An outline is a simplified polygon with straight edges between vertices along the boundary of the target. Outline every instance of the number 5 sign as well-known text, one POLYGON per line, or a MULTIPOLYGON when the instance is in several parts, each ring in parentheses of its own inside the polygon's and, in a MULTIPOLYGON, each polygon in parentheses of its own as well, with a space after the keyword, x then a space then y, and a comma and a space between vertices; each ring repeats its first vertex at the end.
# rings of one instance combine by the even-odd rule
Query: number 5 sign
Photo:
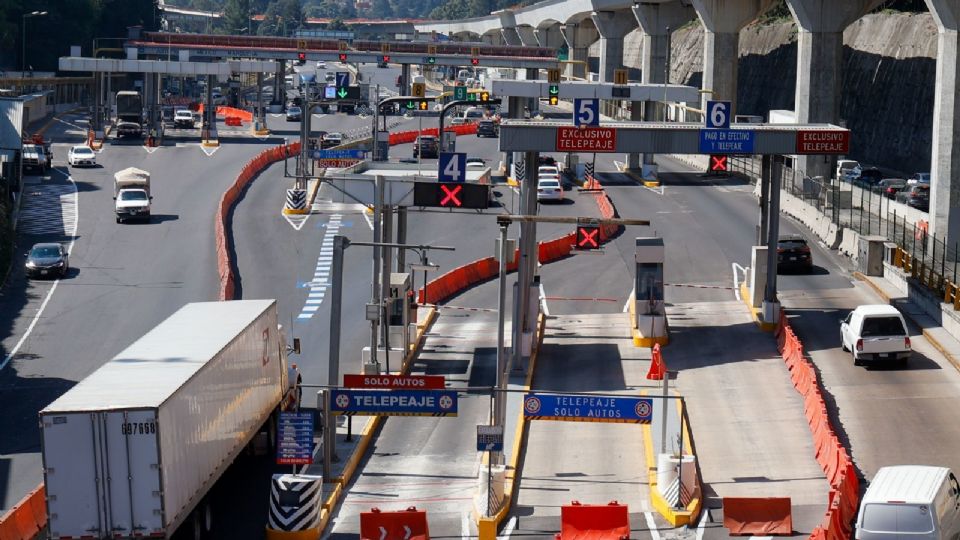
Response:
POLYGON ((575 126, 598 126, 600 117, 599 112, 599 99, 595 98, 574 99, 574 106, 573 121, 575 126))
POLYGON ((730 121, 731 101, 708 101, 706 108, 706 115, 705 119, 707 128, 713 128, 728 129, 730 125, 730 121))
POLYGON ((465 182, 466 178, 466 153, 448 153, 444 152, 439 154, 438 166, 439 164, 438 179, 441 182, 465 182))

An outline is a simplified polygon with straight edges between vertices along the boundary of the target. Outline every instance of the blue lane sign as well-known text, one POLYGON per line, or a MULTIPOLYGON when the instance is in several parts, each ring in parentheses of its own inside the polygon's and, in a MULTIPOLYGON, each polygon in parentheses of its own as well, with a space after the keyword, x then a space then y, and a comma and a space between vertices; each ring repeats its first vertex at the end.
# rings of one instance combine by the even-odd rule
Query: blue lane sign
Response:
POLYGON ((364 151, 359 149, 340 149, 324 150, 318 149, 313 151, 312 156, 313 159, 364 159, 364 151))
POLYGON ((441 182, 465 182, 466 178, 466 153, 455 153, 443 152, 439 154, 438 165, 438 180, 441 182))
POLYGON ((651 422, 652 410, 652 399, 610 395, 606 396, 596 395, 572 395, 529 393, 524 396, 524 417, 531 419, 571 421, 624 423, 636 423, 647 424, 651 422))
POLYGON ((708 101, 706 108, 707 113, 705 117, 706 127, 710 128, 725 129, 729 128, 730 122, 731 101, 708 101))
POLYGON ((280 465, 301 465, 313 463, 313 448, 314 416, 312 412, 281 412, 279 418, 276 462, 280 465))
POLYGON ((477 451, 503 452, 503 426, 477 425, 477 451))
POLYGON ((448 390, 377 390, 341 389, 332 391, 331 402, 331 415, 361 416, 457 416, 458 407, 457 392, 448 390))
POLYGON ((755 132, 751 130, 731 129, 701 129, 699 148, 701 154, 754 154, 754 136, 755 132))
POLYGON ((598 126, 600 122, 599 105, 599 99, 595 98, 575 98, 574 104, 573 122, 575 126, 598 126))
POLYGON ((344 88, 349 86, 350 76, 349 72, 336 72, 335 75, 336 88, 344 88))
POLYGON ((324 89, 324 99, 331 100, 336 99, 336 86, 325 86, 324 89))

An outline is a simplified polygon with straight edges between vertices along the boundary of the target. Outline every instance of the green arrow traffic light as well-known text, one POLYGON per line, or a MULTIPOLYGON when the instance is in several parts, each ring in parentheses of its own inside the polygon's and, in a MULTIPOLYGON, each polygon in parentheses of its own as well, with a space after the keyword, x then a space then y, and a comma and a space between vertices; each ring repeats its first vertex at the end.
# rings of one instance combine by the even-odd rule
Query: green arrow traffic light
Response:
POLYGON ((550 85, 548 91, 550 96, 555 96, 559 94, 559 86, 557 85, 550 85))
POLYGON ((406 108, 411 110, 416 108, 416 103, 412 101, 408 101, 406 104, 406 108))
POLYGON ((348 94, 347 90, 342 87, 338 89, 337 94, 341 99, 344 99, 348 94))

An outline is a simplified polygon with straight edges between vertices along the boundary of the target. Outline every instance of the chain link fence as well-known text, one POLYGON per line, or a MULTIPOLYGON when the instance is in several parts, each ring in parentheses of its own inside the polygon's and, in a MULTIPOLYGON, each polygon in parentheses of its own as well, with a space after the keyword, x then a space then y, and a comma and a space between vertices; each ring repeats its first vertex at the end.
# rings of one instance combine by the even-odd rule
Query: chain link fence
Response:
MULTIPOLYGON (((839 227, 850 229, 863 236, 880 236, 897 245, 891 262, 909 274, 937 295, 960 310, 960 294, 957 286, 959 273, 960 243, 947 244, 944 238, 930 233, 926 213, 897 202, 876 186, 858 185, 841 180, 819 177, 808 177, 792 167, 792 161, 788 156, 784 165, 774 163, 774 175, 780 165, 782 190, 802 200, 839 227)), ((755 186, 761 175, 761 160, 754 157, 730 156, 728 170, 746 176, 755 186)))

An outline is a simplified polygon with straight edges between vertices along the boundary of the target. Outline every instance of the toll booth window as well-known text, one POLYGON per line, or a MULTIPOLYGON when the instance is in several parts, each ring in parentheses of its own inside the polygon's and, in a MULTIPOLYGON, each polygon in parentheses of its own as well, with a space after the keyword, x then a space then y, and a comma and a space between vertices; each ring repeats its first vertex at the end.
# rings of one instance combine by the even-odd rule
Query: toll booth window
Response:
POLYGON ((403 312, 404 302, 402 298, 395 298, 390 304, 389 315, 390 321, 390 325, 395 326, 403 325, 403 312))
POLYGON ((663 301, 663 265, 660 263, 639 263, 637 266, 637 282, 636 299, 639 301, 663 301))

